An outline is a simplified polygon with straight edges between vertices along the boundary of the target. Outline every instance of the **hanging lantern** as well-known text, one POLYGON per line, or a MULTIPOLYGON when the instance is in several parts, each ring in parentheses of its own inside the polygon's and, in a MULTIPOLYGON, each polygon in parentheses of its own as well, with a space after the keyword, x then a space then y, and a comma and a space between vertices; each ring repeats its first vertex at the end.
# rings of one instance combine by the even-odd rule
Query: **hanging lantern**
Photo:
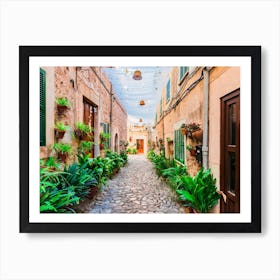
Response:
POLYGON ((139 122, 142 122, 143 121, 141 117, 139 120, 139 122))
POLYGON ((140 100, 139 104, 140 106, 144 106, 145 105, 145 101, 144 100, 140 100))
POLYGON ((135 80, 141 80, 142 79, 142 75, 140 70, 136 70, 134 73, 133 78, 135 80))

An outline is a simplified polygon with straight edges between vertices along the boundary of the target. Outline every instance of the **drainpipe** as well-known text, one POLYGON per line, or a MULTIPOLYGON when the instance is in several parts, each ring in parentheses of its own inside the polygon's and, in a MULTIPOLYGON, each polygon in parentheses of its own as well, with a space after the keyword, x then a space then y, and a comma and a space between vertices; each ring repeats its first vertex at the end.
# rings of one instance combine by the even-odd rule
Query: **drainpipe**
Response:
POLYGON ((203 92, 204 92, 203 105, 203 121, 204 119, 203 126, 203 143, 202 150, 203 166, 206 170, 207 169, 209 168, 208 159, 209 154, 208 151, 208 142, 209 122, 209 74, 210 68, 206 67, 203 70, 204 83, 204 87, 203 92))
POLYGON ((112 134, 112 123, 113 111, 112 113, 113 109, 113 98, 112 85, 111 83, 110 92, 110 117, 109 132, 110 134, 109 149, 113 150, 112 149, 112 143, 113 139, 112 134))

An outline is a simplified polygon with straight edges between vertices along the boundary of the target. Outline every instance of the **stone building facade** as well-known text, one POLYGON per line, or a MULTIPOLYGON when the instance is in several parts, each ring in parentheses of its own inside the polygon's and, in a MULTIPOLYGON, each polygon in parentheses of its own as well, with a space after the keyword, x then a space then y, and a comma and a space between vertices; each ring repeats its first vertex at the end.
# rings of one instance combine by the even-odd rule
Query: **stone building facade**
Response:
POLYGON ((136 149, 137 154, 146 154, 151 147, 152 143, 152 128, 150 125, 138 123, 128 122, 128 140, 127 138, 128 144, 128 148, 131 149, 136 149))
MULTIPOLYGON (((233 203, 228 202, 231 209, 221 209, 225 212, 239 212, 239 167, 240 147, 239 143, 240 119, 240 67, 174 67, 170 73, 162 92, 160 104, 158 104, 155 124, 154 126, 156 143, 160 140, 163 142, 166 157, 175 158, 179 164, 186 165, 189 175, 194 176, 201 167, 211 168, 213 174, 217 181, 217 187, 227 193, 228 189, 230 198, 232 195, 233 203), (181 130, 182 124, 191 124, 194 123, 200 125, 200 130, 188 135, 182 135, 181 130), (190 148, 193 147, 195 151, 191 155, 190 148)), ((220 211, 218 207, 213 211, 220 211)))
POLYGON ((89 119, 92 120, 94 146, 93 157, 100 156, 100 150, 99 146, 100 140, 100 132, 105 132, 110 133, 109 148, 120 153, 120 141, 126 141, 127 137, 127 129, 126 125, 127 119, 127 115, 126 111, 118 99, 110 82, 101 67, 41 67, 40 71, 42 72, 40 84, 45 83, 45 96, 42 97, 45 99, 45 125, 43 133, 45 137, 44 145, 40 145, 40 157, 45 158, 53 154, 51 147, 55 142, 70 143, 72 147, 72 153, 68 160, 73 161, 77 153, 77 149, 79 142, 74 135, 74 131, 77 121, 88 125, 89 119), (71 107, 62 114, 58 114, 55 99, 65 97, 70 101, 71 107), (66 132, 63 138, 58 140, 55 135, 54 129, 56 122, 61 122, 70 127, 66 132))

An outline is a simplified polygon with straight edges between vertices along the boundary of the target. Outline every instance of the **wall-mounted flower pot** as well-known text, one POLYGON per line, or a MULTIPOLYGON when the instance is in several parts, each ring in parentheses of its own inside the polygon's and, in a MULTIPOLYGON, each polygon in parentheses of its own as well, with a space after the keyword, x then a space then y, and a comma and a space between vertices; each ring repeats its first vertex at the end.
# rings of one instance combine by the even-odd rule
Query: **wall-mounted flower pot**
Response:
POLYGON ((203 137, 203 131, 204 130, 200 129, 198 130, 197 130, 192 133, 192 137, 198 141, 202 141, 203 137))
POLYGON ((103 150, 105 146, 106 145, 102 143, 101 142, 99 146, 101 151, 102 150, 103 150))
POLYGON ((55 130, 55 135, 57 139, 62 139, 64 137, 65 131, 60 130, 56 129, 55 130))
POLYGON ((58 160, 59 160, 64 163, 66 163, 66 160, 68 156, 68 153, 58 152, 58 160))
POLYGON ((192 156, 196 156, 196 151, 197 150, 194 149, 190 150, 191 157, 192 156))
POLYGON ((65 113, 69 108, 68 106, 60 105, 57 104, 57 111, 58 115, 61 115, 65 113))

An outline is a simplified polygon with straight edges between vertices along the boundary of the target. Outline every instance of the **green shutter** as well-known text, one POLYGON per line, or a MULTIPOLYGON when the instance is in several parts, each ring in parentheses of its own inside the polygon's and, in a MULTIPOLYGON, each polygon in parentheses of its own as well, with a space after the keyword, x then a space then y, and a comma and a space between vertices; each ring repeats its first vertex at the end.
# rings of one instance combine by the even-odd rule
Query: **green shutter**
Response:
POLYGON ((170 99, 170 79, 169 79, 166 86, 166 104, 170 99))
POLYGON ((175 130, 174 135, 175 153, 175 159, 183 163, 185 162, 185 158, 184 143, 184 135, 182 135, 180 128, 179 130, 175 130))
POLYGON ((42 69, 40 67, 40 146, 46 146, 46 72, 42 69))

